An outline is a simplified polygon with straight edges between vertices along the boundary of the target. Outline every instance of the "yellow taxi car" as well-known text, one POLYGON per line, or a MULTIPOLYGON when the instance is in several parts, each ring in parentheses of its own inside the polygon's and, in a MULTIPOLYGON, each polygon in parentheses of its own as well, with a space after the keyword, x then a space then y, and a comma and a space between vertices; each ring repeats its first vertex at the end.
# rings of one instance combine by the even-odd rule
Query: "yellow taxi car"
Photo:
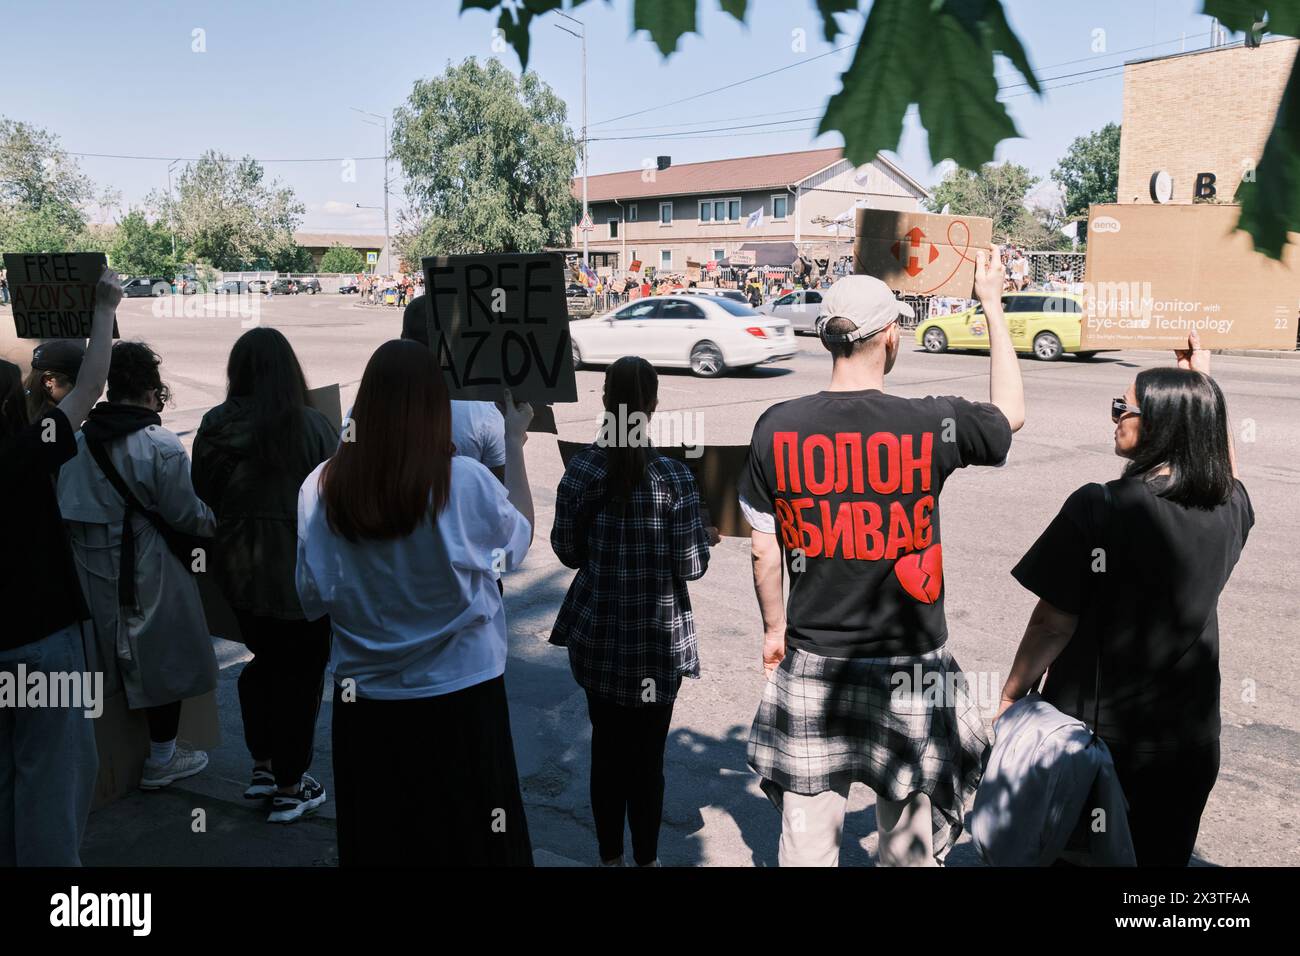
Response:
MULTIPOLYGON (((1039 360, 1054 361, 1067 352, 1086 360, 1092 358, 1097 351, 1080 351, 1081 338, 1082 296, 1067 292, 1026 292, 1003 294, 1002 303, 1014 347, 1019 352, 1032 352, 1039 360)), ((925 319, 916 327, 916 342, 928 352, 940 353, 953 349, 988 350, 987 322, 981 304, 954 314, 925 319)))

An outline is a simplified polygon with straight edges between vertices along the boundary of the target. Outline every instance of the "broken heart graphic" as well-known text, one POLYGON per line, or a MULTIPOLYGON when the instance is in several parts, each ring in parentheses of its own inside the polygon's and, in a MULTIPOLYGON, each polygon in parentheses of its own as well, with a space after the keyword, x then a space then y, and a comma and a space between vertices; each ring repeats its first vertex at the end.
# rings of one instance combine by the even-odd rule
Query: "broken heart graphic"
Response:
POLYGON ((909 554, 897 559, 894 566, 895 573, 902 587, 913 597, 922 603, 931 604, 936 602, 942 588, 942 550, 940 544, 936 544, 923 551, 909 554))

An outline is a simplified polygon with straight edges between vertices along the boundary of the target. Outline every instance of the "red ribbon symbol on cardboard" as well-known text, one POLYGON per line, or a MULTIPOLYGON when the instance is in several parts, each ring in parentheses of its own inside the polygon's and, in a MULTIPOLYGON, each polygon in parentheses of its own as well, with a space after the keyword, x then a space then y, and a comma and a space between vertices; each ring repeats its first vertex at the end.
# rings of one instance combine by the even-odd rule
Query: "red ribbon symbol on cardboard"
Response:
MULTIPOLYGON (((948 244, 957 254, 957 259, 948 275, 931 287, 915 294, 922 295, 927 295, 942 287, 953 277, 964 262, 976 263, 974 259, 967 254, 970 247, 971 233, 968 225, 964 220, 958 219, 949 223, 946 234, 948 244), (957 243, 953 237, 953 230, 959 226, 963 234, 961 248, 957 249, 957 243)), ((932 243, 931 248, 933 253, 931 261, 938 256, 932 243)))

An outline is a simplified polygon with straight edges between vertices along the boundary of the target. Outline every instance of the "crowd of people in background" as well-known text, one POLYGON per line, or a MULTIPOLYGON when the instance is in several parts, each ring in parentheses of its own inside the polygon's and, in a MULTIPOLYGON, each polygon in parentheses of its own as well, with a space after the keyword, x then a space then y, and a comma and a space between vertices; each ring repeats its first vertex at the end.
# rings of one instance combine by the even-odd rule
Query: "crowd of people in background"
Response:
MULTIPOLYGON (((508 580, 533 547, 536 521, 524 451, 532 409, 507 395, 501 404, 453 402, 425 337, 423 300, 406 303, 400 335, 370 356, 342 432, 307 404, 307 379, 288 339, 270 327, 246 331, 228 355, 226 400, 203 416, 191 458, 159 416, 169 399, 162 359, 144 343, 111 340, 121 281, 107 270, 99 282, 90 341, 41 344, 25 383, 16 366, 0 362, 0 490, 6 533, 0 552, 0 668, 109 674, 148 725, 149 754, 138 784, 152 790, 204 771, 208 756, 177 745, 181 703, 213 689, 218 673, 193 562, 211 550, 214 580, 235 612, 250 655, 237 684, 251 776, 242 796, 266 808, 268 822, 293 823, 329 799, 310 770, 325 675, 332 674, 332 743, 340 864, 531 864, 532 846, 507 709, 508 580)), ((816 330, 833 363, 827 389, 767 408, 755 426, 738 502, 748 520, 767 683, 749 734, 748 761, 780 815, 782 865, 836 865, 851 784, 874 790, 882 865, 940 865, 960 834, 990 738, 964 694, 923 707, 890 691, 895 673, 937 675, 947 687, 962 671, 946 645, 939 493, 962 467, 1002 465, 1026 415, 1023 386, 1000 300, 1008 277, 997 252, 979 254, 975 287, 991 329, 989 399, 905 398, 884 391, 911 307, 871 276, 841 277, 824 297, 816 330)), ((1138 864, 1187 864, 1219 763, 1217 603, 1255 518, 1232 456, 1225 400, 1194 337, 1171 368, 1145 369, 1107 410, 1124 476, 1078 489, 1011 573, 1038 598, 1003 690, 999 719, 1041 698, 1092 726, 1115 760, 1138 864), (1103 544, 1109 573, 1089 570, 1103 544)), ((551 632, 586 699, 591 733, 590 799, 600 863, 625 866, 624 823, 636 866, 657 866, 665 787, 664 747, 684 678, 698 678, 702 665, 688 584, 704 576, 717 538, 689 468, 628 435, 596 441, 569 460, 556 492, 550 548, 574 574, 551 632)), ((76 865, 98 765, 92 723, 74 708, 0 709, 0 865, 76 865)), ((617 422, 655 414, 659 381, 650 363, 629 355, 606 369, 602 405, 617 422)))
POLYGON ((422 273, 383 275, 364 274, 358 277, 357 284, 360 301, 365 304, 403 307, 423 292, 424 281, 422 273))

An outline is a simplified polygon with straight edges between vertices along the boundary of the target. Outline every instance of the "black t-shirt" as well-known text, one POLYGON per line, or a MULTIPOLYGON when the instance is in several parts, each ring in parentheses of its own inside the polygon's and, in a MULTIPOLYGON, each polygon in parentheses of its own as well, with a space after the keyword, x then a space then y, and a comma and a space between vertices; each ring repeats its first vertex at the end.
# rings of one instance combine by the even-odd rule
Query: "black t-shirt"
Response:
POLYGON ((76 432, 62 411, 55 407, 39 421, 0 441, 0 525, 4 530, 0 560, 0 649, 9 650, 40 639, 89 616, 75 569, 74 561, 57 502, 55 483, 60 466, 77 455, 76 432))
POLYGON ((1099 731, 1104 740, 1137 750, 1168 750, 1214 742, 1220 733, 1217 601, 1242 551, 1255 516, 1244 486, 1236 480, 1230 501, 1211 510, 1186 507, 1158 495, 1163 478, 1150 483, 1131 477, 1110 482, 1111 504, 1107 506, 1102 485, 1090 484, 1078 489, 1012 572, 1017 581, 1057 609, 1080 617, 1074 636, 1049 669, 1042 695, 1062 711, 1091 723, 1094 715, 1098 636, 1102 636, 1099 731))
POLYGON ((768 408, 755 426, 747 467, 740 479, 740 494, 752 508, 775 517, 775 531, 786 559, 790 582, 787 616, 787 643, 826 657, 869 657, 921 654, 941 646, 946 639, 938 496, 948 475, 961 466, 1001 464, 1010 448, 1011 432, 1006 416, 994 406, 954 397, 903 398, 872 390, 838 392, 825 391, 768 408))

